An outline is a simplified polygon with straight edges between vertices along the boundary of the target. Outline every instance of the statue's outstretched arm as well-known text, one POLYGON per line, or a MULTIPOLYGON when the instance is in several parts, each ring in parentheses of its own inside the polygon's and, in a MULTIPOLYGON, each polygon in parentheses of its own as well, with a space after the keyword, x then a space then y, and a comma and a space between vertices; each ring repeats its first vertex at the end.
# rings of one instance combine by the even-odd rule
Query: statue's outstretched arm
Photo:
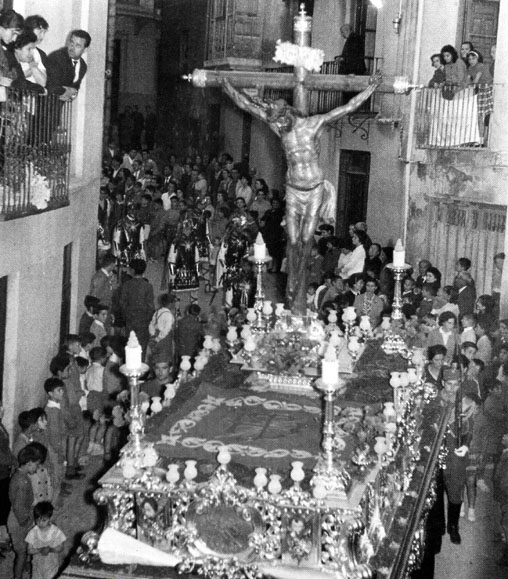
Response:
POLYGON ((221 78, 219 82, 225 92, 238 107, 250 113, 251 115, 264 122, 268 122, 266 112, 262 104, 254 102, 253 100, 233 87, 227 79, 221 78))
POLYGON ((374 92, 377 87, 382 83, 382 77, 380 72, 377 72, 376 74, 370 77, 369 86, 363 91, 350 100, 347 104, 338 107, 319 117, 322 125, 334 122, 349 114, 359 108, 361 104, 367 100, 374 92))

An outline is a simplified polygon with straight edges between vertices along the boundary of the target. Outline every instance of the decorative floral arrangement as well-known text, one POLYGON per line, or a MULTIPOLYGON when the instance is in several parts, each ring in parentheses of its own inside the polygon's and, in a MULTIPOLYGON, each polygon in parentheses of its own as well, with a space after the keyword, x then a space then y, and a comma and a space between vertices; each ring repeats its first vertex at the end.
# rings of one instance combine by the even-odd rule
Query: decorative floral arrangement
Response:
POLYGON ((257 346, 256 350, 252 356, 252 363, 256 367, 260 367, 271 373, 293 375, 298 375, 302 373, 305 368, 317 368, 319 364, 319 357, 318 352, 320 344, 305 338, 301 332, 281 333, 273 332, 262 337, 257 346))
POLYGON ((47 178, 37 172, 32 162, 30 162, 27 167, 27 176, 30 181, 30 203, 38 209, 44 209, 47 207, 51 194, 51 190, 47 178))
POLYGON ((298 67, 302 67, 309 71, 319 72, 320 69, 324 61, 324 51, 320 49, 299 46, 288 42, 281 42, 279 39, 276 44, 275 54, 273 61, 298 67))

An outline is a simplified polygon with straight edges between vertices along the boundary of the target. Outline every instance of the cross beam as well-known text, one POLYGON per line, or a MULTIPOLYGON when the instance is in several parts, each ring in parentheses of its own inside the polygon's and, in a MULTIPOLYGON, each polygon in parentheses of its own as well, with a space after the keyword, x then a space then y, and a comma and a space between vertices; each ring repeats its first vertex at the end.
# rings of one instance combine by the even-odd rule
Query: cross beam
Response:
MULTIPOLYGON (((237 71, 215 70, 195 69, 191 74, 182 76, 196 87, 205 88, 221 87, 221 79, 227 79, 236 88, 251 88, 258 87, 262 88, 295 90, 297 86, 301 86, 306 90, 361 92, 369 86, 369 77, 365 76, 326 74, 308 74, 303 81, 298 81, 294 74, 290 73, 247 71, 237 71)), ((394 93, 393 82, 385 82, 376 88, 376 92, 389 93, 394 93)))

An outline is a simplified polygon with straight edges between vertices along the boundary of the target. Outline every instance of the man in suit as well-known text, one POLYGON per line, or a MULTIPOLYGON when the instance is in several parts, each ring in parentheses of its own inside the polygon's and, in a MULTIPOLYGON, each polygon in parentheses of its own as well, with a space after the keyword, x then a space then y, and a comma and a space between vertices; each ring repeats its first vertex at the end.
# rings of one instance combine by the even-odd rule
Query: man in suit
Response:
POLYGON ((466 271, 462 271, 457 274, 454 283, 458 290, 458 294, 456 302, 459 308, 459 315, 470 314, 474 312, 476 297, 476 293, 473 280, 470 274, 466 271))
POLYGON ((59 95, 60 100, 65 101, 71 101, 76 97, 82 81, 87 71, 87 66, 82 56, 89 46, 91 42, 91 38, 87 31, 81 30, 73 30, 70 34, 66 46, 53 52, 48 56, 47 73, 47 88, 49 93, 59 95))
POLYGON ((362 37, 353 31, 351 24, 343 24, 340 29, 341 34, 345 41, 340 60, 339 74, 343 74, 347 75, 351 74, 358 75, 366 75, 366 70, 364 56, 364 41, 362 37))
POLYGON ((103 257, 100 269, 96 271, 91 281, 89 295, 98 298, 101 303, 111 308, 113 295, 114 285, 113 272, 116 266, 116 259, 110 252, 103 257))

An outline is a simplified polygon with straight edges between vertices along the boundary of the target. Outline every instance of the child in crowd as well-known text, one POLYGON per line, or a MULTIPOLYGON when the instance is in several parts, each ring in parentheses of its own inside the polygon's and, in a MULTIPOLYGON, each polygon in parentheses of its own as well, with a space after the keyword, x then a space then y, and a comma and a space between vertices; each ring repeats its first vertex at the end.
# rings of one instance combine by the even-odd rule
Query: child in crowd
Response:
POLYGON ((94 320, 89 331, 95 335, 95 341, 93 342, 93 346, 99 346, 102 338, 107 335, 106 324, 108 317, 110 308, 106 305, 102 304, 98 304, 98 305, 94 307, 94 320))
POLYGON ((52 374, 63 381, 65 386, 62 402, 62 409, 67 431, 67 437, 66 458, 67 464, 65 477, 71 480, 80 479, 85 476, 79 472, 78 460, 84 435, 85 427, 80 402, 83 396, 80 381, 80 375, 74 357, 68 352, 60 354, 53 358, 50 364, 50 370, 52 374))
POLYGON ((460 351, 462 355, 470 361, 474 359, 476 356, 477 352, 477 348, 475 343, 473 342, 465 342, 461 344, 460 351))
POLYGON ((36 427, 34 418, 30 411, 22 411, 18 416, 18 424, 21 430, 13 444, 12 451, 15 456, 17 456, 20 450, 33 441, 32 437, 36 427))
POLYGON ((80 319, 78 332, 80 336, 82 336, 90 332, 90 328, 94 320, 94 307, 98 305, 100 302, 99 298, 95 297, 96 296, 87 295, 84 301, 85 311, 82 315, 80 319))
POLYGON ((84 358, 90 363, 89 353, 95 342, 96 337, 92 332, 88 332, 80 336, 81 348, 78 355, 83 358, 84 358))
POLYGON ((103 452, 102 442, 104 434, 106 422, 104 418, 104 411, 106 403, 106 399, 103 386, 104 374, 104 368, 108 357, 105 349, 99 346, 92 349, 90 353, 92 360, 92 364, 87 372, 86 379, 87 389, 89 393, 87 399, 87 409, 91 416, 92 422, 88 435, 89 439, 87 454, 96 455, 101 455, 103 452))
POLYGON ((419 305, 417 309, 417 315, 420 320, 424 318, 428 314, 432 312, 434 300, 437 294, 437 289, 433 285, 428 283, 424 283, 422 287, 422 298, 419 305))
POLYGON ((474 328, 476 324, 476 320, 475 315, 471 313, 467 313, 460 317, 460 322, 462 327, 462 331, 460 335, 460 343, 469 342, 476 343, 477 337, 474 328))
POLYGON ((29 475, 32 485, 32 489, 34 497, 34 505, 41 501, 51 501, 53 497, 53 488, 50 474, 46 466, 46 462, 48 454, 47 448, 39 442, 35 441, 31 443, 39 452, 41 461, 38 468, 34 474, 29 475))
POLYGON ((18 466, 11 479, 9 486, 9 497, 11 504, 11 510, 8 518, 7 525, 15 555, 14 566, 14 578, 22 579, 27 557, 25 538, 33 522, 32 510, 34 497, 29 475, 34 474, 40 465, 41 457, 38 449, 32 444, 27 444, 19 453, 17 458, 18 466))
POLYGON ((47 402, 44 410, 47 418, 47 427, 46 429, 48 442, 55 454, 54 470, 53 477, 53 499, 55 503, 60 495, 64 475, 66 450, 67 428, 65 423, 61 406, 64 396, 64 384, 61 379, 54 377, 46 380, 44 386, 47 396, 47 402))
MULTIPOLYGON (((56 501, 55 492, 55 475, 58 471, 58 456, 51 444, 50 444, 47 430, 48 424, 48 419, 44 408, 38 407, 31 409, 30 411, 34 418, 36 426, 36 429, 33 435, 34 441, 39 443, 46 448, 47 458, 44 463, 44 466, 48 471, 50 477, 53 503, 56 501)), ((70 491, 66 486, 64 482, 60 488, 60 496, 66 496, 70 495, 70 491)))
POLYGON ((83 357, 79 356, 75 358, 75 362, 79 373, 79 377, 80 385, 82 391, 82 395, 79 401, 80 406, 82 411, 85 411, 87 409, 86 400, 87 395, 88 397, 88 392, 86 384, 86 375, 88 370, 90 366, 90 361, 83 357))
POLYGON ((316 292, 318 288, 318 283, 314 282, 310 282, 308 286, 306 296, 306 301, 307 309, 314 312, 316 311, 315 306, 315 298, 316 292))
POLYGON ((32 577, 35 579, 54 579, 56 576, 61 563, 59 555, 62 553, 66 539, 65 535, 51 520, 53 513, 53 505, 48 501, 41 501, 34 506, 33 513, 35 525, 28 533, 25 540, 28 547, 28 552, 32 557, 32 577))

